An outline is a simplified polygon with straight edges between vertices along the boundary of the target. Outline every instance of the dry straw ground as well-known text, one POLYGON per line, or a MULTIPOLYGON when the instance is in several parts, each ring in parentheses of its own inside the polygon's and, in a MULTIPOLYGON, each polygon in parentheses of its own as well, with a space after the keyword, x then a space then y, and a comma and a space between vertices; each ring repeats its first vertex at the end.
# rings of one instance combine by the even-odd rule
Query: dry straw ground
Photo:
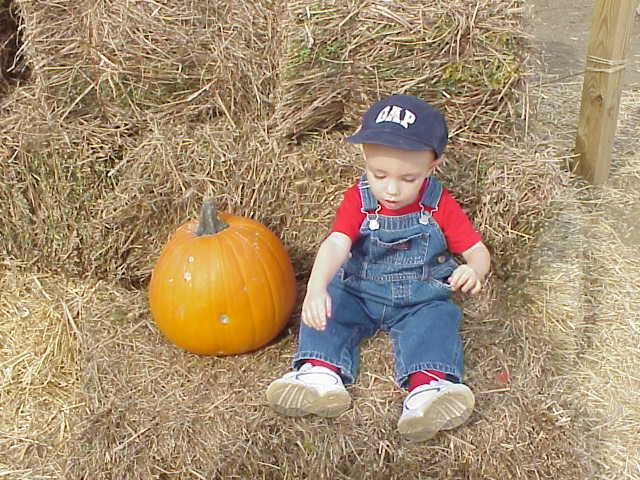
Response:
POLYGON ((640 236, 630 220, 637 214, 640 177, 637 139, 639 95, 625 96, 620 139, 610 185, 598 191, 585 186, 568 172, 578 86, 524 82, 526 41, 520 30, 524 5, 508 0, 285 2, 126 1, 96 2, 4 0, 0 14, 10 12, 19 28, 14 47, 4 50, 0 126, 1 183, 0 362, 0 478, 113 479, 370 479, 639 478, 637 354, 640 266, 633 253, 640 236), (261 220, 280 236, 292 255, 301 292, 315 248, 326 232, 341 191, 359 175, 358 151, 341 141, 367 103, 395 90, 418 94, 442 108, 450 120, 452 141, 441 177, 473 217, 494 253, 494 273, 479 298, 464 298, 467 380, 477 394, 477 408, 468 425, 423 444, 405 444, 394 430, 403 395, 394 385, 389 340, 379 335, 364 343, 362 374, 351 389, 355 406, 336 420, 280 418, 267 407, 263 393, 270 380, 286 371, 295 346, 297 316, 279 339, 257 352, 235 357, 198 357, 180 350, 160 336, 149 314, 145 289, 157 252, 180 222, 195 216, 202 198, 215 195, 222 208, 261 220))

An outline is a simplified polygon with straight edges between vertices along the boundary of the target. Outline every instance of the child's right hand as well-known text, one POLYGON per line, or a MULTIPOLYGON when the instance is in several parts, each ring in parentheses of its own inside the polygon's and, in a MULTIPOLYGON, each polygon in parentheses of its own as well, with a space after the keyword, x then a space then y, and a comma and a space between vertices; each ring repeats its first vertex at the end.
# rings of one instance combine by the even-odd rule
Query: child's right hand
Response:
POLYGON ((326 328, 326 321, 331 315, 331 298, 326 289, 324 289, 317 291, 312 291, 308 290, 304 299, 302 309, 302 321, 308 326, 317 330, 321 331, 326 328))

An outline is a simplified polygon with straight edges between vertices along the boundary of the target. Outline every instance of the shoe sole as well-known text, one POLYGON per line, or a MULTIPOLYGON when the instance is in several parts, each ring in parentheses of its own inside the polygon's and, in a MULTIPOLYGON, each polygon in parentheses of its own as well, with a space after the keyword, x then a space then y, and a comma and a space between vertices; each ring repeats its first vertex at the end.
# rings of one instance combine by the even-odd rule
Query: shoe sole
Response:
POLYGON ((429 402, 422 406, 420 414, 401 417, 398 423, 398 429, 403 438, 412 441, 423 441, 431 439, 440 431, 456 428, 468 420, 473 410, 475 400, 472 391, 466 387, 455 389, 448 389, 441 392, 429 402))
POLYGON ((337 392, 331 392, 321 395, 315 390, 303 384, 276 381, 269 386, 266 393, 267 399, 271 407, 278 413, 288 416, 302 416, 313 414, 324 417, 335 417, 347 410, 351 402, 350 396, 346 390, 337 392))

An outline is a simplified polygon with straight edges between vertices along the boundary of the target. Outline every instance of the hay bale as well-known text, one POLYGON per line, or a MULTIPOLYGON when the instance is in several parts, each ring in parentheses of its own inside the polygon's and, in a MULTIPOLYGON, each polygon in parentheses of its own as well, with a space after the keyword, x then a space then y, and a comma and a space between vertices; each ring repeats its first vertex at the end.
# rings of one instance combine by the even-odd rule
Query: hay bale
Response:
MULTIPOLYGON (((173 6, 147 2, 113 2, 108 5, 71 2, 51 2, 37 5, 16 0, 15 5, 24 28, 24 56, 33 73, 31 82, 12 93, 2 104, 0 152, 8 161, 2 183, 4 255, 24 259, 46 269, 124 278, 128 283, 138 285, 142 276, 135 253, 148 245, 156 249, 173 227, 187 218, 184 208, 170 206, 176 195, 172 182, 156 182, 160 194, 146 199, 136 216, 144 215, 148 206, 155 217, 142 236, 136 237, 138 222, 129 223, 125 232, 112 229, 131 218, 113 221, 113 207, 120 213, 123 199, 116 196, 132 193, 118 188, 121 174, 129 168, 139 172, 138 161, 158 162, 143 155, 154 150, 154 142, 165 145, 156 153, 178 155, 170 163, 159 161, 165 168, 151 170, 172 177, 177 170, 186 174, 177 181, 181 197, 192 174, 179 165, 185 145, 205 141, 180 131, 184 124, 203 136, 216 129, 219 115, 233 128, 244 125, 243 115, 255 123, 269 108, 268 98, 273 87, 272 57, 278 53, 278 35, 269 2, 238 6, 231 2, 212 5, 195 2, 173 6), (172 136, 178 131, 180 141, 175 145, 172 136), (163 238, 154 242, 157 231, 163 238), (198 132, 197 125, 206 126, 198 132)), ((205 151, 197 163, 218 172, 205 151)), ((149 180, 140 178, 135 193, 149 180)), ((138 194, 130 199, 137 203, 138 194)))
MULTIPOLYGON (((594 188, 575 178, 549 206, 549 218, 534 245, 529 282, 520 289, 525 298, 528 316, 551 348, 545 366, 551 372, 546 390, 561 417, 560 425, 569 425, 582 436, 583 450, 591 453, 584 460, 585 476, 614 478, 635 477, 640 471, 639 459, 640 443, 636 434, 640 413, 635 399, 640 388, 640 372, 636 361, 639 330, 635 320, 640 296, 640 266, 636 253, 640 243, 640 233, 636 227, 637 207, 640 201, 640 158, 637 154, 638 92, 631 90, 623 93, 610 180, 606 186, 594 188)), ((581 83, 563 84, 548 84, 540 93, 540 121, 536 127, 537 136, 554 145, 553 150, 558 158, 571 159, 580 95, 581 83)))
POLYGON ((3 293, 0 299, 0 370, 2 377, 0 384, 0 443, 2 451, 0 458, 0 472, 8 478, 29 480, 36 478, 63 478, 61 462, 66 443, 70 440, 76 416, 82 405, 75 396, 81 367, 78 363, 78 314, 90 293, 81 282, 58 276, 32 272, 20 265, 2 261, 0 273, 0 288, 3 293))
MULTIPOLYGON (((32 134, 14 138, 5 136, 9 160, 0 195, 5 221, 0 227, 4 240, 1 248, 8 257, 23 259, 45 270, 65 271, 73 275, 93 275, 120 281, 137 288, 146 283, 158 252, 179 224, 197 216, 203 198, 215 197, 221 209, 252 217, 264 223, 280 236, 292 255, 299 272, 307 271, 314 250, 330 224, 342 188, 356 179, 357 173, 344 159, 357 157, 357 151, 336 139, 310 144, 301 150, 286 152, 272 141, 259 123, 246 123, 241 130, 226 122, 201 124, 153 123, 148 130, 132 137, 124 135, 112 139, 113 144, 118 143, 119 159, 103 158, 109 152, 99 144, 87 145, 76 137, 71 145, 65 144, 69 131, 48 129, 49 135, 33 132, 46 126, 23 119, 17 124, 30 129, 32 134)), ((88 136, 94 131, 88 128, 83 131, 88 136)))
POLYGON ((442 110, 449 122, 451 135, 456 142, 470 142, 477 145, 490 144, 500 133, 503 123, 514 119, 514 89, 520 78, 521 59, 517 50, 520 42, 518 9, 508 8, 502 1, 484 0, 471 6, 467 1, 439 2, 336 1, 314 2, 303 0, 288 3, 287 14, 284 20, 285 45, 281 63, 281 80, 276 94, 277 102, 272 122, 277 134, 295 139, 311 131, 339 126, 353 128, 359 124, 359 117, 371 103, 390 93, 409 93, 423 98, 442 110))
POLYGON ((539 372, 545 362, 545 339, 524 319, 506 323, 495 311, 466 328, 472 352, 469 377, 478 398, 478 407, 469 424, 424 445, 402 442, 395 428, 403 396, 393 382, 393 365, 389 337, 380 334, 364 342, 359 382, 349 388, 355 401, 352 409, 335 419, 282 417, 271 411, 263 394, 269 382, 287 370, 294 351, 295 326, 266 348, 240 356, 215 358, 192 355, 168 343, 155 328, 148 314, 145 294, 100 282, 86 285, 93 293, 91 302, 84 304, 78 323, 80 329, 81 397, 84 409, 63 457, 66 478, 127 479, 146 477, 171 478, 226 478, 236 475, 246 478, 307 478, 420 479, 427 475, 436 478, 533 478, 537 475, 558 478, 575 478, 583 464, 575 462, 582 439, 567 425, 559 425, 563 411, 541 394, 547 381, 539 372), (513 373, 513 382, 508 388, 495 382, 494 372, 506 367, 513 373))
MULTIPOLYGON (((640 371, 634 359, 640 332, 634 314, 640 307, 640 264, 636 259, 637 239, 635 246, 626 245, 618 233, 621 205, 629 201, 624 189, 612 189, 606 193, 581 185, 579 189, 568 189, 558 203, 551 205, 553 214, 536 242, 527 286, 519 290, 524 313, 540 336, 546 339, 548 351, 543 367, 550 377, 545 388, 558 416, 558 425, 571 425, 590 457, 584 459, 585 470, 592 477, 599 475, 618 478, 637 475, 639 464, 631 459, 639 458, 640 443, 635 433, 640 415, 636 399, 640 384, 638 380, 640 371)), ((635 197, 640 192, 636 182, 635 197)))
POLYGON ((54 105, 53 117, 60 119, 79 117, 106 118, 112 122, 141 121, 150 113, 168 118, 181 117, 181 121, 198 121, 220 115, 256 114, 273 87, 272 70, 273 55, 278 52, 272 41, 278 38, 268 1, 240 5, 230 1, 211 3, 195 1, 177 4, 163 4, 151 1, 98 3, 84 2, 33 2, 14 0, 25 27, 24 50, 34 73, 34 81, 42 90, 41 95, 54 105))

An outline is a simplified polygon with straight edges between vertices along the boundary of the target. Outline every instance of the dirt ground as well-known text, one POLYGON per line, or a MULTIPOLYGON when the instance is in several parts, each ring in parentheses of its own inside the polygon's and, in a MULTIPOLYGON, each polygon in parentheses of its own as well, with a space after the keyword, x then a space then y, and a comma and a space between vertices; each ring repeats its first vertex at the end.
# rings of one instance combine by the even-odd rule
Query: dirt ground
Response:
MULTIPOLYGON (((532 12, 530 30, 534 38, 534 43, 540 46, 543 56, 545 73, 562 77, 573 74, 579 74, 584 70, 586 54, 594 2, 590 0, 576 0, 572 2, 567 2, 559 0, 531 0, 532 12)), ((625 79, 625 86, 640 82, 640 15, 636 15, 635 23, 632 32, 631 42, 625 79)))

